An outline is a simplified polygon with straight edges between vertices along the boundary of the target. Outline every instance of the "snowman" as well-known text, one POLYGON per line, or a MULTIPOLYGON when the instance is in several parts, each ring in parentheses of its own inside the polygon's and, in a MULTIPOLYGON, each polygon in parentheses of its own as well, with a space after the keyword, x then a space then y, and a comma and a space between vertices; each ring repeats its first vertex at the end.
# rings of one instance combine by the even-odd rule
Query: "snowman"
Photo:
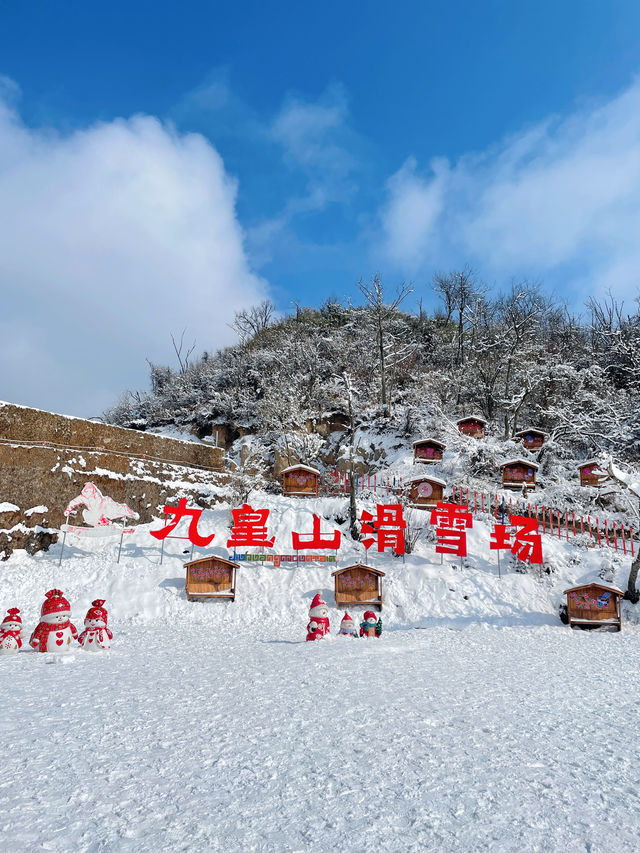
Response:
POLYGON ((360 623, 360 637, 380 637, 382 630, 382 623, 381 618, 377 618, 373 611, 365 611, 363 619, 364 621, 360 623))
POLYGON ((309 612, 309 622, 307 626, 307 633, 306 640, 310 641, 322 639, 330 631, 328 613, 328 607, 321 597, 319 591, 314 597, 311 604, 309 612))
POLYGON ((16 652, 21 648, 23 639, 22 634, 22 622, 19 608, 8 608, 7 615, 0 625, 0 655, 8 654, 16 652))
POLYGON ((88 651, 101 651, 110 649, 110 641, 114 635, 107 626, 108 612, 103 606, 106 601, 98 599, 93 601, 91 606, 86 615, 84 622, 85 629, 80 635, 78 639, 81 646, 88 651))
POLYGON ((45 600, 41 609, 41 620, 31 636, 30 645, 39 652, 48 652, 65 653, 72 650, 78 635, 77 629, 70 621, 70 603, 65 599, 62 590, 54 589, 45 593, 45 600))
POLYGON ((357 638, 356 629, 352 618, 347 611, 344 616, 341 622, 339 633, 339 635, 348 636, 357 638))

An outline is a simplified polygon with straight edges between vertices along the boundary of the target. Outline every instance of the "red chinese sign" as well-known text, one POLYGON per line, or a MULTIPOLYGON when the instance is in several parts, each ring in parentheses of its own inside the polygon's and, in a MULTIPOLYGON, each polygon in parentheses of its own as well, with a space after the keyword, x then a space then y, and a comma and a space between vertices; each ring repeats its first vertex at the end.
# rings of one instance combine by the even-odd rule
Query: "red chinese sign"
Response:
POLYGON ((244 504, 241 508, 232 510, 234 524, 231 532, 231 536, 227 542, 227 548, 260 546, 270 548, 274 545, 275 537, 268 538, 267 522, 269 515, 269 509, 254 509, 248 504, 244 504))
POLYGON ((174 520, 170 522, 163 528, 157 531, 150 531, 150 534, 159 540, 169 537, 173 530, 175 530, 181 520, 186 517, 191 518, 188 531, 188 539, 194 545, 200 547, 204 547, 208 545, 213 541, 215 534, 208 536, 201 536, 198 532, 198 522, 203 510, 187 508, 187 498, 181 498, 177 507, 168 506, 164 506, 163 510, 166 515, 174 516, 174 520))
POLYGON ((400 555, 405 554, 404 533, 406 522, 403 518, 402 505, 398 504, 383 505, 378 504, 376 519, 367 511, 362 512, 361 520, 363 523, 361 529, 361 533, 374 534, 376 538, 371 537, 361 540, 366 550, 377 540, 377 551, 381 552, 390 547, 395 554, 400 555))
POLYGON ((438 502, 435 508, 431 511, 430 522, 436 526, 436 534, 437 540, 436 553, 447 554, 452 554, 462 557, 467 556, 466 529, 471 528, 473 523, 472 515, 467 506, 442 502, 438 502))
POLYGON ((515 527, 515 538, 511 541, 511 534, 507 529, 507 525, 497 523, 491 536, 490 550, 509 550, 520 560, 524 562, 528 560, 533 564, 543 564, 541 535, 538 531, 538 524, 537 519, 533 519, 522 516, 511 515, 509 527, 515 527))
POLYGON ((339 550, 341 539, 341 532, 338 530, 331 534, 327 534, 323 537, 320 530, 321 518, 317 515, 313 513, 313 532, 310 534, 302 534, 292 531, 292 538, 293 548, 297 550, 339 550), (303 536, 312 538, 305 540, 302 539, 303 536))

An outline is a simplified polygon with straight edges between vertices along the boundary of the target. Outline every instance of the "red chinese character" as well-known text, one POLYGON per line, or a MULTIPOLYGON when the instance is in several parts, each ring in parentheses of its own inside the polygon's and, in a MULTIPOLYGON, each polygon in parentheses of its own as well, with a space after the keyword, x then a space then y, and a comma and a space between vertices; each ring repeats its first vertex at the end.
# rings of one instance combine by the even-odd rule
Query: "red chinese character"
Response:
POLYGON ((160 540, 166 539, 184 517, 191 517, 188 532, 188 539, 194 546, 203 547, 209 545, 214 538, 215 534, 208 536, 200 536, 197 529, 198 523, 203 510, 201 509, 191 509, 187 508, 187 498, 181 498, 177 507, 167 506, 162 507, 165 514, 175 516, 175 519, 167 524, 163 529, 156 531, 150 531, 151 535, 160 540))
MULTIPOLYGON (((370 513, 363 511, 361 517, 362 525, 361 532, 377 535, 377 552, 382 552, 389 547, 398 555, 405 554, 404 535, 406 524, 403 518, 402 505, 398 504, 377 505, 377 516, 375 521, 370 513)), ((367 550, 376 540, 371 537, 361 541, 367 550)))
POLYGON ((506 529, 506 525, 496 524, 491 539, 490 550, 509 550, 520 560, 524 562, 528 560, 533 564, 542 564, 543 560, 541 536, 538 530, 538 524, 537 519, 533 519, 522 516, 510 516, 510 526, 515 527, 515 540, 511 542, 510 535, 506 529))
POLYGON ((261 546, 272 548, 276 537, 267 540, 267 521, 269 514, 269 509, 253 509, 249 504, 244 504, 241 508, 232 510, 234 525, 231 532, 231 537, 227 542, 227 547, 240 547, 261 546))
POLYGON ((338 530, 331 535, 327 535, 323 540, 320 529, 321 520, 318 515, 313 514, 313 534, 301 534, 292 531, 292 536, 293 548, 297 550, 305 549, 310 550, 335 550, 339 549, 341 540, 341 532, 338 530), (311 536, 311 539, 307 541, 302 540, 301 536, 311 536))
POLYGON ((462 557, 467 556, 466 535, 465 529, 472 527, 473 521, 472 515, 467 506, 462 506, 439 501, 430 516, 431 523, 436 525, 436 534, 437 540, 436 553, 447 554, 452 554, 462 557))

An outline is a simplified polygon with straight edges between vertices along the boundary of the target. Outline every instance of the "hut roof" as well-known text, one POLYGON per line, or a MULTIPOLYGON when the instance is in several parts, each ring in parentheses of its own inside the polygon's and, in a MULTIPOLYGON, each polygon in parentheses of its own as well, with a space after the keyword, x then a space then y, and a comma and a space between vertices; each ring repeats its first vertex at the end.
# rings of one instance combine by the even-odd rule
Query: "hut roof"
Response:
POLYGON ((286 468, 281 471, 281 475, 282 474, 296 470, 303 469, 313 474, 320 475, 320 471, 310 466, 302 464, 296 464, 286 468))
POLYGON ((210 555, 185 563, 184 566, 185 568, 194 566, 199 564, 212 562, 213 561, 222 563, 237 568, 239 568, 238 564, 230 560, 220 557, 216 555, 210 555))
POLYGON ((348 570, 358 568, 362 568, 375 574, 384 577, 386 573, 366 564, 359 563, 339 569, 338 569, 331 573, 333 577, 334 576, 342 573, 348 570))
POLYGON ((424 438, 413 442, 413 446, 425 443, 429 443, 437 445, 443 449, 447 448, 445 444, 435 439, 431 438, 424 438))
POLYGON ((519 458, 506 461, 500 465, 501 469, 509 465, 520 464, 524 465, 524 466, 533 468, 537 470, 540 467, 537 463, 519 458))
POLYGON ((447 482, 437 477, 429 475, 421 475, 410 478, 404 482, 409 483, 429 481, 430 482, 436 483, 446 488, 447 482))
POLYGON ((624 592, 618 588, 597 582, 590 582, 592 583, 583 584, 564 590, 563 594, 572 592, 592 587, 595 587, 604 591, 611 592, 620 596, 624 596, 624 592))
POLYGON ((528 434, 526 433, 533 433, 544 436, 548 436, 548 433, 536 427, 528 427, 518 431, 513 436, 518 437, 528 434))
MULTIPOLYGON (((595 459, 589 459, 591 460, 586 460, 579 463, 577 467, 579 470, 588 465, 596 465, 601 466, 601 460, 595 459)), ((599 469, 604 473, 606 473, 606 469, 604 468, 599 469)))
POLYGON ((471 415, 458 419, 456 422, 457 425, 470 421, 476 421, 486 425, 487 421, 479 415, 471 415))

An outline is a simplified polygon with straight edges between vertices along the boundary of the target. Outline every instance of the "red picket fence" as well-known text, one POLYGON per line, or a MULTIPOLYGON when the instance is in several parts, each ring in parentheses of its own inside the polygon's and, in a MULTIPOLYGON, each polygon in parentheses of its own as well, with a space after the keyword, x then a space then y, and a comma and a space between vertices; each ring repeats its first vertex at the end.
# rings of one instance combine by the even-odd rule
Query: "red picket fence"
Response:
POLYGON ((522 515, 532 518, 537 518, 543 533, 567 539, 580 535, 588 534, 599 547, 610 547, 635 557, 634 533, 633 529, 622 524, 588 516, 576 516, 574 512, 562 511, 520 499, 515 500, 510 496, 508 500, 496 494, 473 491, 466 487, 454 487, 452 491, 452 502, 467 504, 473 513, 488 513, 501 520, 504 512, 504 519, 511 515, 522 515))
MULTIPOLYGON (((356 492, 362 492, 366 491, 374 494, 389 495, 401 493, 403 488, 403 477, 379 477, 375 474, 365 474, 356 476, 356 492)), ((337 471, 332 471, 328 482, 323 483, 320 488, 321 493, 333 496, 349 495, 349 474, 340 475, 337 471)))

